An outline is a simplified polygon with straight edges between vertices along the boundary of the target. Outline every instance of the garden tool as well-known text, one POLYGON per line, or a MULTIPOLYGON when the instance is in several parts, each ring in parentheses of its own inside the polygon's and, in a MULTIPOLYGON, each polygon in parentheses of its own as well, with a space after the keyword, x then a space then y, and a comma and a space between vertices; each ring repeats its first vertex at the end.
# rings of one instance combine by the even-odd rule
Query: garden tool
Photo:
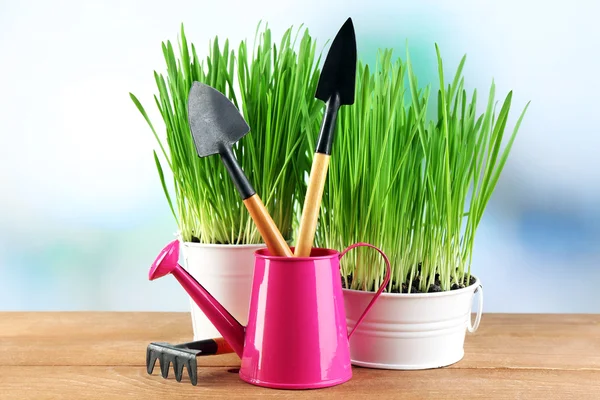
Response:
POLYGON ((146 359, 146 365, 148 374, 152 374, 157 359, 158 359, 162 377, 167 379, 170 365, 172 364, 177 382, 181 382, 184 365, 186 368, 191 382, 194 387, 197 383, 197 364, 196 357, 199 356, 233 353, 233 350, 223 338, 217 338, 191 342, 174 345, 163 342, 154 342, 149 344, 147 348, 146 359))
POLYGON ((294 255, 298 257, 305 257, 310 255, 316 229, 321 200, 326 179, 334 136, 338 109, 342 105, 349 105, 354 104, 357 55, 355 35, 352 21, 349 17, 337 34, 329 50, 320 75, 315 97, 323 101, 326 105, 312 166, 307 191, 300 223, 297 243, 294 255))
POLYGON ((302 389, 326 387, 340 384, 352 378, 352 372, 348 340, 390 281, 390 262, 382 251, 367 243, 357 243, 340 252, 330 249, 313 248, 311 257, 302 258, 275 256, 265 247, 254 252, 255 263, 247 326, 243 326, 179 264, 179 240, 174 240, 163 249, 150 268, 149 279, 154 280, 170 273, 174 276, 242 360, 239 377, 248 383, 273 388, 302 389), (360 246, 375 248, 383 257, 386 264, 386 276, 379 289, 356 322, 353 330, 348 334, 340 276, 340 259, 350 250, 360 246))
POLYGON ((268 248, 273 254, 291 257, 293 254, 264 205, 262 201, 251 185, 232 152, 232 146, 248 133, 250 129, 243 117, 233 103, 219 91, 205 84, 198 82, 194 82, 190 90, 188 98, 188 116, 190 128, 198 155, 202 157, 219 154, 234 184, 268 248))

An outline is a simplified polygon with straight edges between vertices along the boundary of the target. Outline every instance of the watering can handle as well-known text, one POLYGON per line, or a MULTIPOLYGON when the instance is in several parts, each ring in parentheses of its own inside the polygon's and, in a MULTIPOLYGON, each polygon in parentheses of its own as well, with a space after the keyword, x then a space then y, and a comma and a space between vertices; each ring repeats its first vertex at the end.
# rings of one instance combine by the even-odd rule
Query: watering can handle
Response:
POLYGON ((349 340, 356 329, 366 316, 368 312, 373 306, 375 302, 380 295, 383 291, 390 280, 391 270, 391 266, 389 260, 383 251, 376 247, 370 244, 366 243, 359 242, 351 245, 341 252, 339 257, 340 259, 351 250, 358 247, 369 247, 374 249, 380 253, 384 259, 386 266, 386 275, 384 281, 360 317, 357 321, 353 329, 348 335, 349 340))

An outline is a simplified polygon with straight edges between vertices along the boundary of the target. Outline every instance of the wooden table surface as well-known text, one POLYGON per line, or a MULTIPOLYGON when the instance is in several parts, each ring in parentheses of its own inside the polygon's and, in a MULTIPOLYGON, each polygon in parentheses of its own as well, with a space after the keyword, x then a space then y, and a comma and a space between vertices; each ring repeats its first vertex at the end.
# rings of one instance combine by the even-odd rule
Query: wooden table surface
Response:
POLYGON ((295 391, 266 389, 243 383, 238 376, 239 358, 232 354, 198 358, 198 385, 192 387, 185 371, 183 381, 178 383, 171 372, 168 379, 161 378, 158 363, 152 376, 145 371, 145 352, 147 344, 153 341, 177 343, 191 340, 191 323, 189 313, 56 312, 49 313, 0 312, 0 399, 137 399, 264 398, 337 398, 458 399, 600 399, 600 315, 570 315, 484 314, 480 328, 474 335, 467 334, 464 360, 446 368, 418 371, 391 371, 353 367, 353 380, 335 387, 315 390, 295 391))

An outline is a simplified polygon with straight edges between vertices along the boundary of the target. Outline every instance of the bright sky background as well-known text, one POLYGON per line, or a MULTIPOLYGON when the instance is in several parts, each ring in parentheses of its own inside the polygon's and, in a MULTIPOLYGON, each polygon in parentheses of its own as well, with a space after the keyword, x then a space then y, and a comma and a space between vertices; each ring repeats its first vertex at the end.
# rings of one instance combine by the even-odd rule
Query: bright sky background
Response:
POLYGON ((188 37, 203 55, 210 39, 217 35, 237 43, 243 38, 252 39, 259 20, 267 21, 277 39, 288 26, 305 24, 321 46, 331 40, 345 19, 352 16, 357 33, 359 57, 372 62, 377 47, 392 47, 403 57, 407 38, 422 81, 436 79, 434 42, 440 45, 446 66, 453 69, 465 52, 467 87, 486 93, 493 78, 500 96, 514 90, 510 127, 527 101, 532 101, 510 159, 477 236, 474 271, 482 279, 486 292, 485 310, 507 312, 600 312, 600 211, 600 128, 597 95, 600 91, 600 57, 598 50, 600 3, 584 0, 552 2, 522 1, 485 2, 472 0, 401 2, 391 1, 137 1, 67 1, 1 2, 0 7, 0 302, 0 310, 94 310, 188 310, 187 298, 172 279, 148 283, 147 272, 152 260, 176 229, 160 187, 152 157, 156 141, 127 94, 132 91, 144 103, 157 127, 161 127, 151 96, 155 93, 153 70, 164 71, 160 42, 176 40, 182 21, 188 37))

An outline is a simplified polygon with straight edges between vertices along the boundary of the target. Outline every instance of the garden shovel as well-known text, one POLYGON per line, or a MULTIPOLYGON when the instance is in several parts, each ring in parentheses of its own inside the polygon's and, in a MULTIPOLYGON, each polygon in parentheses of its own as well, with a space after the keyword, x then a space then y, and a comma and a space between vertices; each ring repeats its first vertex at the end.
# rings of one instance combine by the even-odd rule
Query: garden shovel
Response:
POLYGON ((341 105, 350 105, 354 103, 357 54, 354 28, 351 18, 348 18, 337 34, 326 57, 319 80, 315 97, 325 102, 326 106, 316 148, 310 175, 308 187, 301 218, 297 243, 294 255, 298 257, 310 256, 312 246, 315 234, 322 195, 326 179, 336 124, 337 111, 341 105))
POLYGON ((234 104, 220 92, 204 83, 194 82, 188 96, 188 120, 198 156, 203 157, 219 154, 230 176, 269 250, 272 255, 293 257, 292 252, 265 207, 248 180, 233 154, 232 146, 249 132, 250 128, 234 104))

